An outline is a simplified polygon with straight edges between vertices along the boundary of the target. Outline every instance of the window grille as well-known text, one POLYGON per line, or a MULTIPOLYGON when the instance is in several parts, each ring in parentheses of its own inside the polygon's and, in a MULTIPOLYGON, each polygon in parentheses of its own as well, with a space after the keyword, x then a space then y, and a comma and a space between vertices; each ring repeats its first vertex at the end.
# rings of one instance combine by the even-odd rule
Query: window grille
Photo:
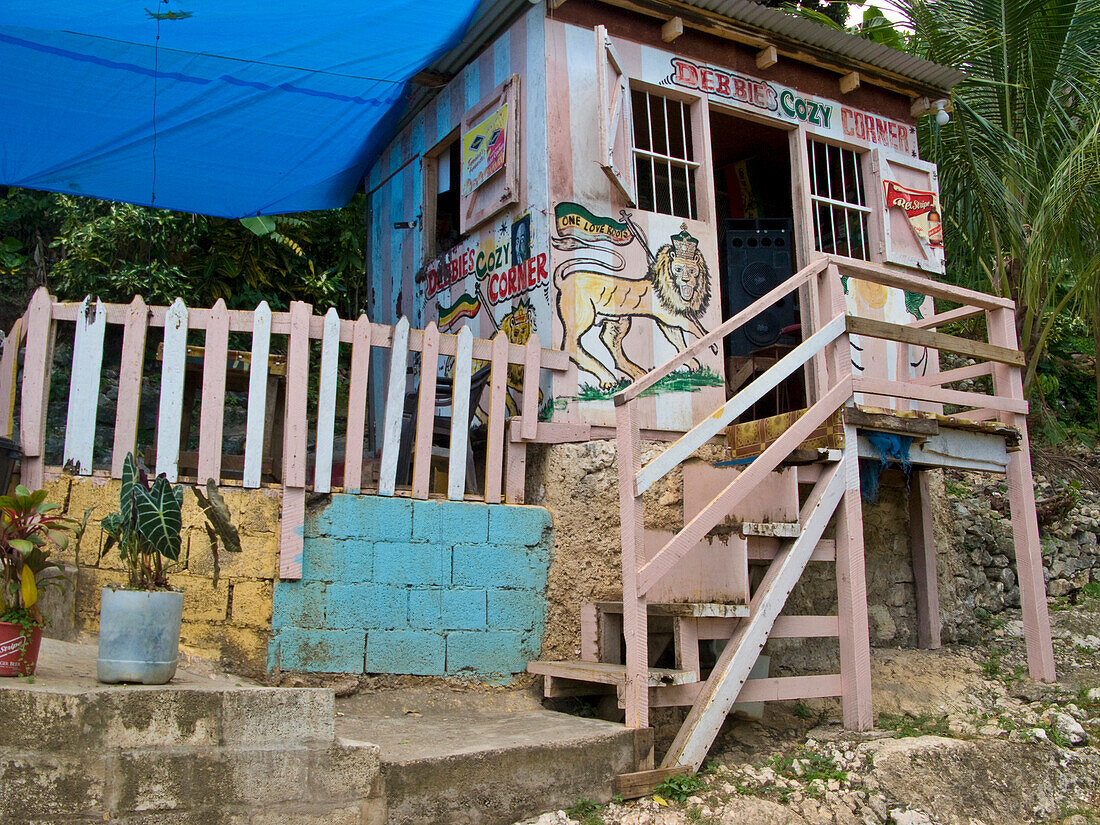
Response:
POLYGON ((810 185, 816 247, 818 251, 869 261, 868 218, 872 209, 868 206, 862 172, 862 156, 856 152, 810 139, 808 143, 810 172, 810 185))
POLYGON ((697 199, 695 193, 695 178, 699 163, 694 160, 691 117, 689 104, 639 90, 632 90, 634 145, 633 149, 636 174, 638 207, 643 210, 692 219, 697 219, 697 199))

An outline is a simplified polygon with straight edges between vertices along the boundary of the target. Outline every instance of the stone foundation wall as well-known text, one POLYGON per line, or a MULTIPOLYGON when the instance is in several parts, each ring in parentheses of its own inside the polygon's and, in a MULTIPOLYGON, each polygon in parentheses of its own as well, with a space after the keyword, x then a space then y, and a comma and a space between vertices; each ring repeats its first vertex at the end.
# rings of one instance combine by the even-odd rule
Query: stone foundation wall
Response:
MULTIPOLYGON (((204 527, 205 519, 190 488, 185 485, 183 513, 184 532, 179 564, 169 575, 170 584, 184 591, 181 651, 220 662, 224 667, 245 675, 256 676, 265 672, 274 580, 277 570, 281 491, 268 489, 250 490, 228 487, 220 488, 241 536, 242 554, 220 552, 220 576, 216 588, 213 582, 213 555, 204 527)), ((81 519, 88 508, 92 511, 82 541, 54 557, 76 569, 71 602, 61 602, 71 614, 57 617, 58 635, 64 637, 68 625, 79 631, 98 632, 100 588, 126 583, 127 575, 115 547, 100 559, 104 537, 98 521, 118 508, 119 480, 59 475, 46 483, 47 501, 60 504, 71 518, 81 519)))

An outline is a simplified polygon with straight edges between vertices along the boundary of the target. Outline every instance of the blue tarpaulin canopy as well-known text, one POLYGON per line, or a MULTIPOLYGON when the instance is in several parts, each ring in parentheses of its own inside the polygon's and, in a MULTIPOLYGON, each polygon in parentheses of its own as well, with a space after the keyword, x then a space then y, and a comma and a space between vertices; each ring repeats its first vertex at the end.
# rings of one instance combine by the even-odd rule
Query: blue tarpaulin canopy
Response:
POLYGON ((323 0, 290 2, 247 0, 118 0, 59 2, 55 0, 8 0, 0 5, 0 183, 228 217, 281 213, 344 206, 387 136, 387 127, 399 113, 408 79, 460 40, 479 0, 323 0))

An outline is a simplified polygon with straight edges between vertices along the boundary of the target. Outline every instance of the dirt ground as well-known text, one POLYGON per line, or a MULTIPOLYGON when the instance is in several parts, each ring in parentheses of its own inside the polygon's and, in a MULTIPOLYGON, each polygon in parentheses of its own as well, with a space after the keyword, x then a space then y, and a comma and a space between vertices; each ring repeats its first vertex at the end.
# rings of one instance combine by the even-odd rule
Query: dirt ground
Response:
POLYGON ((582 799, 570 810, 547 813, 523 825, 685 825, 689 823, 787 825, 1007 825, 1014 823, 1061 823, 1065 825, 1100 825, 1100 600, 1084 597, 1078 605, 1055 599, 1051 604, 1059 682, 1047 686, 1026 679, 1022 624, 1017 613, 988 621, 980 644, 929 651, 878 648, 872 651, 876 730, 861 734, 844 730, 839 723, 839 703, 830 700, 770 704, 762 722, 730 719, 699 776, 668 781, 652 797, 600 806, 582 799))

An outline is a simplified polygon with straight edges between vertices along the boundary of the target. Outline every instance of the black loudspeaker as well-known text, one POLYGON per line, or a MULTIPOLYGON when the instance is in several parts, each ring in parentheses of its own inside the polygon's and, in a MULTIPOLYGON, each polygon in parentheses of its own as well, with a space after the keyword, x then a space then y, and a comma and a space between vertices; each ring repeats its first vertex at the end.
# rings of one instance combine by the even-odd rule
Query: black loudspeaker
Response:
MULTIPOLYGON (((725 288, 727 317, 731 317, 779 285, 793 275, 791 248, 792 222, 788 219, 728 219, 724 241, 726 279, 725 288)), ((729 355, 748 356, 755 350, 775 344, 780 340, 783 329, 799 323, 797 294, 789 294, 731 334, 729 340, 729 355)))

